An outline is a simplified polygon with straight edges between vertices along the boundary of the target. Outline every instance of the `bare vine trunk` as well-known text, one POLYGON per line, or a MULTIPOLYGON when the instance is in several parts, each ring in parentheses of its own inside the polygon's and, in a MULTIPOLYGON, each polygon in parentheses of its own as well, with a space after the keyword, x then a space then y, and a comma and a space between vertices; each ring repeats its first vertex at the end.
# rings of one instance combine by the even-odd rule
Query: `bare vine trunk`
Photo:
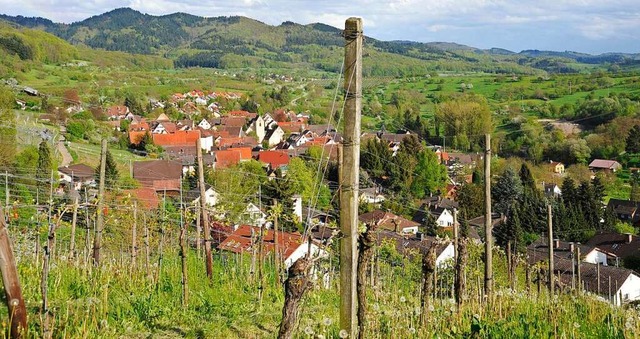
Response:
POLYGON ((365 338, 366 319, 367 303, 366 299, 367 271, 374 251, 375 239, 374 228, 369 227, 365 232, 361 234, 358 240, 359 244, 359 249, 357 273, 357 287, 358 307, 357 311, 358 325, 358 337, 361 339, 365 338))
POLYGON ((428 250, 423 254, 422 267, 422 284, 421 307, 420 322, 423 327, 427 324, 429 304, 429 299, 433 292, 433 284, 436 265, 436 243, 432 243, 428 250))
POLYGON ((458 241, 458 252, 457 259, 455 265, 455 295, 458 309, 459 311, 465 299, 466 287, 466 279, 465 268, 467 264, 467 238, 460 238, 458 241))
POLYGON ((308 277, 308 273, 311 261, 305 257, 302 257, 293 264, 289 270, 288 277, 285 283, 285 300, 282 313, 282 318, 279 329, 278 336, 279 339, 287 339, 292 338, 294 330, 298 322, 300 302, 306 292, 311 288, 312 284, 308 277))

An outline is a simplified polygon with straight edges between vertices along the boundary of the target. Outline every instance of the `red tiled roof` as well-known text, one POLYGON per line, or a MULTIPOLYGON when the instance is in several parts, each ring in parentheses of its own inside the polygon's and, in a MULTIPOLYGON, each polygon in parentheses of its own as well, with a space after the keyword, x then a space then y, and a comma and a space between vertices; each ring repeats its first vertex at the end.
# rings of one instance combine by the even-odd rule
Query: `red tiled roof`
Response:
POLYGON ((114 105, 116 106, 112 106, 107 109, 107 116, 111 117, 112 116, 118 116, 125 115, 128 111, 128 110, 127 106, 119 105, 114 105))
POLYGON ((152 136, 155 144, 161 146, 194 145, 200 137, 200 133, 199 130, 193 130, 191 131, 176 131, 175 133, 167 134, 153 134, 152 136))
POLYGON ((239 117, 233 116, 229 116, 225 117, 221 117, 221 125, 232 127, 243 127, 246 123, 246 118, 242 116, 237 116, 239 117))
POLYGON ((270 165, 272 169, 278 168, 284 165, 288 165, 290 160, 287 152, 279 151, 262 151, 258 153, 258 158, 257 160, 270 165))
POLYGON ((221 150, 215 152, 215 164, 216 168, 226 168, 239 163, 241 159, 241 154, 242 152, 235 149, 229 149, 227 150, 221 150))
POLYGON ((379 210, 376 210, 371 212, 365 213, 359 216, 359 220, 365 223, 373 223, 379 227, 387 230, 396 231, 396 224, 401 232, 405 228, 415 227, 420 225, 419 223, 409 220, 401 216, 398 216, 392 213, 379 210))
POLYGON ((277 122, 278 126, 280 126, 285 132, 289 133, 300 132, 304 129, 305 125, 303 122, 293 121, 288 121, 286 122, 277 122))
POLYGON ((154 160, 150 161, 133 162, 133 175, 134 179, 138 180, 143 187, 149 187, 153 188, 157 191, 164 190, 180 190, 180 181, 182 173, 182 165, 178 162, 166 160, 154 160))
POLYGON ((618 161, 611 160, 595 159, 589 165, 590 168, 611 169, 617 169, 621 167, 620 163, 616 162, 618 161))
MULTIPOLYGON (((260 234, 260 228, 246 225, 242 225, 234 232, 227 237, 218 247, 218 249, 238 253, 242 253, 251 251, 252 239, 252 230, 254 239, 260 234)), ((283 258, 288 258, 302 243, 302 236, 298 234, 279 231, 278 234, 278 240, 279 250, 283 258)), ((264 236, 263 247, 265 255, 274 251, 274 231, 270 229, 264 232, 264 236)), ((256 242, 253 246, 257 246, 256 242)))
POLYGON ((143 204, 146 209, 157 209, 159 205, 160 201, 156 193, 155 189, 142 187, 143 188, 138 188, 124 191, 125 194, 129 194, 132 198, 143 204))

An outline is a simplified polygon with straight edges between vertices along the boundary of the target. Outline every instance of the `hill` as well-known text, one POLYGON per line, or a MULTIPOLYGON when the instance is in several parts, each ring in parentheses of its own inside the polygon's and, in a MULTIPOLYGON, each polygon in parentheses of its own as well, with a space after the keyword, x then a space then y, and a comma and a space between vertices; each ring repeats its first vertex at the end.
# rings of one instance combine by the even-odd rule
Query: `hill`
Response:
MULTIPOLYGON (((26 27, 47 31, 75 45, 84 45, 98 49, 160 56, 172 59, 177 67, 198 66, 220 68, 243 68, 247 67, 264 68, 303 68, 336 71, 341 63, 343 40, 340 29, 320 23, 303 25, 288 21, 274 27, 256 20, 241 16, 223 17, 202 17, 184 13, 155 16, 142 13, 129 8, 120 8, 71 24, 60 24, 44 18, 0 15, 0 19, 26 27)), ((366 37, 368 64, 373 65, 363 69, 366 75, 392 76, 429 73, 433 71, 480 72, 533 74, 541 71, 560 72, 578 72, 582 68, 569 65, 574 62, 595 65, 607 63, 626 63, 639 59, 640 55, 622 54, 609 54, 598 56, 569 52, 554 52, 524 51, 517 53, 498 48, 485 50, 449 42, 437 42, 423 43, 408 41, 383 41, 366 37)))

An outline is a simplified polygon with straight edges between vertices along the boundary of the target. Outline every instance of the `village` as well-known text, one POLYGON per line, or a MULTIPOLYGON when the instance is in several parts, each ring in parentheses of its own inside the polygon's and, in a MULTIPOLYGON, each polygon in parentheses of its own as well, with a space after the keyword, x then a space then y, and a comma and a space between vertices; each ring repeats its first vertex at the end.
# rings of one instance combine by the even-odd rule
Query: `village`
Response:
MULTIPOLYGON (((198 166, 197 145, 201 146, 204 171, 222 171, 248 161, 258 161, 267 180, 280 180, 286 177, 290 160, 307 156, 311 148, 321 153, 324 162, 337 162, 341 134, 330 124, 310 124, 310 116, 282 109, 262 115, 242 110, 222 111, 215 101, 217 96, 237 101, 239 96, 232 93, 205 93, 199 89, 182 94, 176 92, 167 103, 153 102, 160 107, 175 105, 188 119, 172 121, 164 112, 155 118, 135 115, 125 106, 113 106, 106 109, 109 124, 117 131, 126 134, 132 148, 139 149, 141 144, 161 146, 163 158, 129 163, 131 174, 140 187, 123 191, 151 211, 158 210, 164 198, 178 199, 181 206, 198 210, 200 203, 199 187, 184 188, 184 179, 195 174, 198 166), (201 110, 207 112, 208 118, 199 118, 201 110), (127 130, 120 130, 126 120, 127 130)), ((439 145, 429 145, 429 149, 436 155, 439 163, 447 168, 448 181, 444 189, 421 199, 411 218, 392 213, 381 204, 390 198, 380 186, 360 187, 359 200, 365 211, 358 216, 361 223, 376 230, 377 244, 392 243, 400 254, 413 255, 438 243, 437 266, 443 269, 452 268, 455 256, 454 245, 459 231, 457 192, 466 184, 471 182, 474 169, 482 164, 484 154, 451 152, 439 145), (438 229, 428 229, 433 222, 438 229)), ((264 256, 275 255, 281 257, 287 269, 298 259, 308 254, 326 256, 327 241, 337 230, 335 224, 337 213, 331 208, 319 209, 310 204, 304 205, 300 194, 294 194, 286 205, 295 222, 305 226, 295 231, 274 230, 269 210, 256 201, 241 202, 239 217, 229 221, 221 202, 221 193, 212 185, 206 184, 205 203, 216 226, 212 231, 212 246, 221 253, 256 254, 258 237, 264 242, 264 256)), ((541 237, 526 247, 526 262, 531 268, 547 262, 550 243, 555 257, 554 274, 560 289, 583 289, 618 306, 640 299, 640 273, 621 265, 640 258, 640 238, 633 234, 597 233, 584 243, 541 237)), ((60 188, 56 192, 81 199, 87 190, 96 195, 95 168, 79 163, 58 167, 60 188)), ((617 218, 637 227, 640 223, 640 203, 611 198, 601 209, 612 210, 617 218)), ((409 132, 388 133, 381 131, 376 133, 362 133, 362 140, 374 140, 385 145, 394 156, 403 145, 403 139, 416 136, 409 132)), ((478 244, 483 242, 484 215, 468 218, 469 238, 478 244)), ((622 167, 617 161, 596 159, 589 164, 591 172, 615 172, 622 167)), ((560 185, 541 182, 540 190, 549 200, 562 197, 560 185)), ((561 177, 566 170, 561 162, 549 162, 549 171, 561 177)), ((491 219, 494 227, 506 222, 505 214, 494 214, 491 219)), ((198 223, 198 235, 189 239, 192 246, 199 246, 202 241, 198 223)), ((537 278, 538 285, 544 283, 543 278, 537 278)))

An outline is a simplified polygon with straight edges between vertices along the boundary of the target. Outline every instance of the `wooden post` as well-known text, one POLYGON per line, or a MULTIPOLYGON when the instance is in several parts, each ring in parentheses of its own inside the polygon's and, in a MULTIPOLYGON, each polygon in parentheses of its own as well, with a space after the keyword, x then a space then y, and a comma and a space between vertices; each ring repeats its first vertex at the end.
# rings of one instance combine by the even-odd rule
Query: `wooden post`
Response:
POLYGON ((181 179, 180 194, 180 230, 179 241, 181 262, 182 276, 181 282, 182 284, 182 306, 187 308, 188 302, 188 287, 187 264, 187 244, 186 246, 187 228, 186 224, 184 221, 184 206, 182 186, 182 181, 181 179))
POLYGON ((426 327, 427 323, 430 302, 429 301, 436 292, 437 286, 435 278, 436 270, 436 254, 437 246, 436 242, 432 242, 429 248, 423 251, 422 266, 422 286, 421 303, 420 326, 424 328, 426 327))
POLYGON ((484 278, 485 282, 484 291, 488 300, 492 300, 493 284, 492 253, 492 246, 493 242, 491 218, 491 173, 490 169, 491 157, 491 147, 490 134, 485 134, 485 152, 484 167, 485 201, 485 260, 485 274, 484 278))
POLYGON ((13 254, 12 245, 6 227, 6 221, 4 217, 4 212, 0 205, 0 266, 5 294, 5 300, 8 310, 11 333, 11 338, 22 338, 26 337, 27 319, 27 315, 25 303, 23 298, 16 265, 15 258, 13 254))
POLYGON ((577 285, 577 289, 580 294, 581 290, 581 267, 580 262, 581 264, 581 258, 580 249, 577 245, 576 247, 576 257, 577 285))
POLYGON ((548 261, 549 259, 548 268, 548 281, 549 287, 548 285, 550 296, 553 296, 554 292, 554 245, 553 236, 552 215, 552 211, 551 206, 549 203, 547 206, 547 215, 548 237, 548 248, 549 246, 548 255, 548 261))
POLYGON ((273 210, 274 208, 274 255, 275 269, 277 277, 277 282, 280 283, 281 281, 281 264, 279 244, 278 233, 278 219, 280 211, 278 205, 278 201, 274 199, 273 201, 274 205, 273 210))
POLYGON ((597 294, 600 295, 601 289, 600 271, 600 263, 598 262, 595 264, 597 265, 596 269, 597 277, 597 294))
POLYGON ((135 269, 137 262, 137 248, 138 250, 137 243, 137 201, 133 200, 133 217, 132 238, 131 259, 131 265, 133 269, 135 269))
POLYGON ((457 208, 453 208, 453 227, 454 247, 454 263, 457 262, 458 255, 459 251, 459 229, 457 219, 457 208))
POLYGON ((358 263, 357 270, 357 296, 358 300, 357 317, 359 329, 358 330, 358 337, 361 339, 365 338, 367 304, 366 293, 367 277, 366 277, 369 264, 371 260, 376 242, 375 239, 375 224, 373 225, 369 225, 364 233, 360 234, 358 241, 359 245, 358 263))
POLYGON ((342 237, 340 244, 340 284, 341 288, 340 327, 348 332, 350 338, 355 338, 357 334, 356 301, 357 259, 358 195, 360 152, 360 140, 362 97, 362 67, 363 27, 361 18, 352 17, 346 20, 344 33, 345 39, 344 77, 345 101, 344 119, 345 125, 342 145, 343 151, 342 166, 340 170, 342 177, 340 183, 340 222, 342 237))
POLYGON ((77 217, 78 205, 78 198, 75 198, 73 209, 72 221, 70 235, 69 259, 74 259, 76 254, 75 244, 76 232, 77 217))
POLYGON ((204 176, 204 168, 202 152, 201 141, 199 137, 196 142, 198 166, 200 197, 201 217, 201 221, 203 225, 204 235, 204 241, 206 269, 206 274, 209 279, 213 279, 213 265, 211 249, 210 233, 210 229, 208 216, 206 202, 206 194, 204 176))
POLYGON ((263 224, 260 227, 259 235, 258 262, 258 267, 257 271, 258 275, 258 297, 259 305, 262 306, 263 291, 264 285, 263 276, 264 252, 264 228, 267 226, 263 224))
POLYGON ((97 205, 97 211, 95 233, 93 251, 93 261, 95 267, 99 266, 100 262, 100 254, 102 235, 104 219, 103 210, 104 200, 105 180, 106 162, 107 142, 106 138, 102 140, 101 151, 100 173, 99 184, 99 189, 97 205))
MULTIPOLYGON (((10 211, 10 195, 8 183, 8 171, 5 171, 4 176, 5 174, 5 205, 6 219, 5 219, 8 223, 9 218, 8 218, 10 211)), ((2 216, 5 217, 5 215, 2 216)))
POLYGON ((146 221, 146 215, 144 212, 143 215, 144 233, 145 239, 144 243, 145 247, 145 266, 148 278, 149 277, 151 276, 150 267, 150 237, 149 226, 147 222, 146 221))

